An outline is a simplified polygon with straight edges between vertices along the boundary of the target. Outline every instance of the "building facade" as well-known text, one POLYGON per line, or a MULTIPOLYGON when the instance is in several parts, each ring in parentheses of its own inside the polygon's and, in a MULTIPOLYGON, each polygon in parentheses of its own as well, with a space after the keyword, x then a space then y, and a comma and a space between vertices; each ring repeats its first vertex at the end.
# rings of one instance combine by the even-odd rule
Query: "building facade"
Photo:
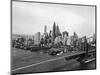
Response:
POLYGON ((40 35, 41 37, 40 32, 37 32, 34 36, 34 45, 39 45, 40 43, 41 38, 40 35))

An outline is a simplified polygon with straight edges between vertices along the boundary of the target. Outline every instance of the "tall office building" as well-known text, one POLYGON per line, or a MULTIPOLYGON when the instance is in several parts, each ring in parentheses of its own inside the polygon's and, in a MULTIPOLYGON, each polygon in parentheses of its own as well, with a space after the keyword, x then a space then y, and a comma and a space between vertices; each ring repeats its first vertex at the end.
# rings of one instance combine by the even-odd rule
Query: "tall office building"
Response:
POLYGON ((47 26, 45 25, 44 29, 44 33, 47 33, 47 26))
POLYGON ((34 36, 34 45, 39 45, 40 43, 41 38, 40 35, 41 37, 40 32, 37 32, 34 36))
POLYGON ((74 37, 74 41, 78 40, 78 35, 76 33, 75 31, 73 37, 74 37))
POLYGON ((56 36, 61 36, 61 33, 59 29, 59 26, 57 24, 56 29, 56 36))
POLYGON ((72 37, 71 35, 71 46, 72 44, 75 48, 78 43, 78 36, 75 31, 72 37))
POLYGON ((55 40, 56 36, 56 23, 54 21, 53 28, 53 40, 55 40))
POLYGON ((47 30, 47 26, 45 24, 44 29, 44 37, 47 37, 48 35, 47 30))
POLYGON ((63 35, 62 34, 63 38, 63 45, 67 45, 68 37, 68 33, 69 32, 65 31, 62 33, 63 35))

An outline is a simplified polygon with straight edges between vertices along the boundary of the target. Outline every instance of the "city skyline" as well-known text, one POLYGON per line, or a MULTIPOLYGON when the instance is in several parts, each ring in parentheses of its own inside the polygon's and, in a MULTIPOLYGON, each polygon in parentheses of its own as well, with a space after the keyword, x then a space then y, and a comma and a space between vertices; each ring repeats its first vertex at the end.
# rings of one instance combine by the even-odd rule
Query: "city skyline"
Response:
POLYGON ((26 34, 33 35, 38 32, 41 32, 42 35, 44 32, 44 28, 45 24, 47 27, 47 31, 48 33, 51 29, 52 30, 53 25, 54 21, 58 26, 59 24, 59 29, 61 32, 66 31, 68 31, 70 35, 73 35, 74 31, 75 32, 77 33, 79 37, 84 36, 84 35, 89 36, 93 35, 94 32, 95 34, 95 7, 83 6, 76 6, 68 5, 64 6, 66 5, 49 4, 32 3, 22 2, 24 3, 18 2, 13 2, 12 9, 12 19, 13 17, 12 24, 12 33, 17 34, 26 34))

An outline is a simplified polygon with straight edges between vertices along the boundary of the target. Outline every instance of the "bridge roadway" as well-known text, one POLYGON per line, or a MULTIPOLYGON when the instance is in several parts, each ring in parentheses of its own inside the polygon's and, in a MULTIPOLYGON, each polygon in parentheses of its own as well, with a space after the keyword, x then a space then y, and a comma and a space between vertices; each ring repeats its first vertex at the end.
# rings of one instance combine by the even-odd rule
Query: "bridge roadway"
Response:
MULTIPOLYGON (((86 52, 86 51, 72 51, 74 52, 63 53, 60 55, 56 55, 55 57, 49 58, 44 60, 44 59, 38 62, 25 66, 21 67, 11 70, 12 73, 20 73, 21 70, 24 70, 32 67, 36 67, 36 66, 40 65, 53 61, 59 60, 65 58, 69 58, 75 56, 82 55, 80 54, 85 54, 86 52)), ((89 54, 90 52, 94 52, 95 50, 94 49, 89 51, 88 50, 89 54)))

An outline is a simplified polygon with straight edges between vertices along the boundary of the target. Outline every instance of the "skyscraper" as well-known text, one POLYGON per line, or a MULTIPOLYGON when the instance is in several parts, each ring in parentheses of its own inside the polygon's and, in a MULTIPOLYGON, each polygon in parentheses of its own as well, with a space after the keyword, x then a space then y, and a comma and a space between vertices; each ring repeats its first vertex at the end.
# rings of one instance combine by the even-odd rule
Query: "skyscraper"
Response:
POLYGON ((44 37, 47 37, 48 33, 47 32, 47 26, 45 24, 44 31, 44 37))
POLYGON ((54 21, 53 28, 53 41, 56 37, 56 23, 54 21))
MULTIPOLYGON (((69 43, 67 42, 69 38, 68 37, 68 33, 69 32, 65 31, 61 34, 63 34, 63 45, 67 45, 69 43)), ((70 40, 69 39, 69 41, 70 41, 70 40)))
POLYGON ((44 33, 47 33, 47 26, 45 25, 44 29, 44 33))
POLYGON ((59 26, 57 24, 56 29, 56 36, 58 36, 59 32, 59 26))
POLYGON ((61 33, 59 29, 59 26, 57 24, 56 29, 56 36, 61 36, 61 33))
POLYGON ((34 36, 34 45, 39 45, 40 43, 40 35, 41 37, 40 32, 37 32, 34 36))

